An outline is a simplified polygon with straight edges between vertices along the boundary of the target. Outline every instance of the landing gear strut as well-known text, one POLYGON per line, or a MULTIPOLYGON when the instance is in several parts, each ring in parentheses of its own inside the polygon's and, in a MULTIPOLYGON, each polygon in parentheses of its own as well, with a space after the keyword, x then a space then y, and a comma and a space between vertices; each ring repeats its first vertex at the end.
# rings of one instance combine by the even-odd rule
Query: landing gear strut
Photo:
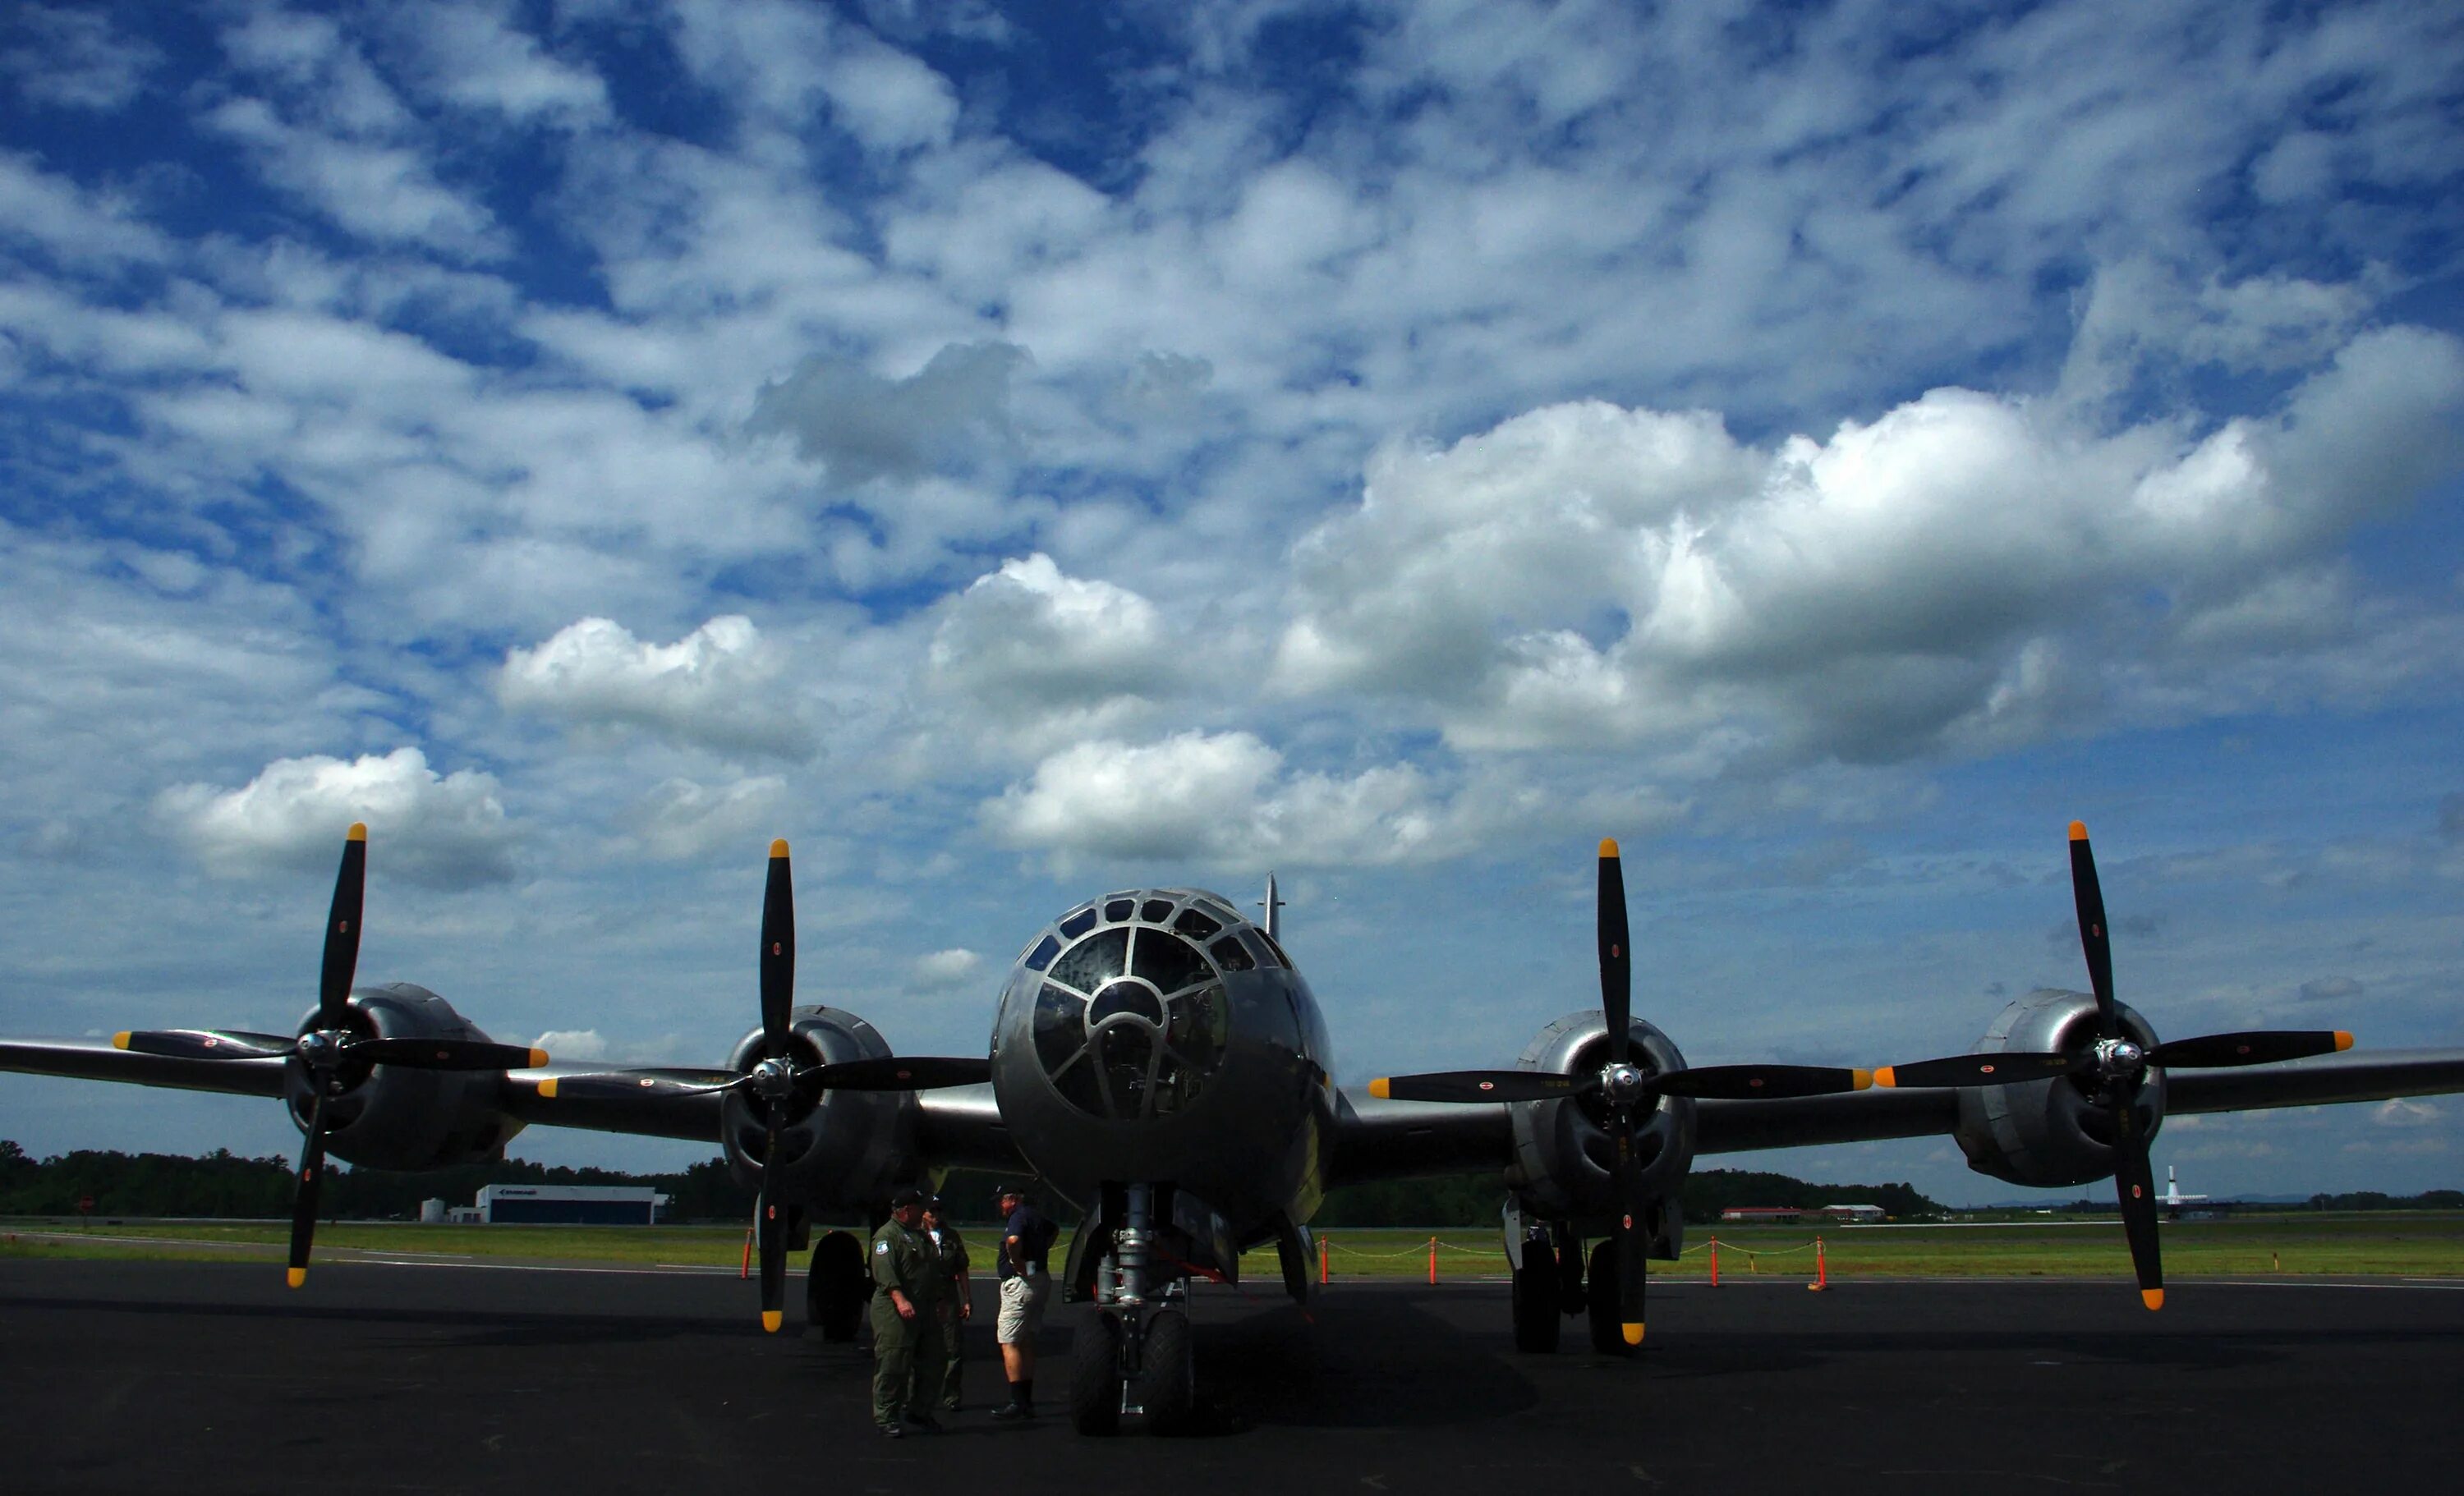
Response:
POLYGON ((1187 1424, 1194 1407, 1194 1362, 1185 1277, 1159 1268, 1154 1258, 1154 1188, 1134 1183, 1122 1188, 1122 1214, 1097 1278, 1096 1310, 1080 1326, 1074 1341, 1069 1397, 1073 1425, 1081 1435, 1109 1436, 1117 1433, 1124 1413, 1143 1413, 1151 1432, 1170 1432, 1187 1424))

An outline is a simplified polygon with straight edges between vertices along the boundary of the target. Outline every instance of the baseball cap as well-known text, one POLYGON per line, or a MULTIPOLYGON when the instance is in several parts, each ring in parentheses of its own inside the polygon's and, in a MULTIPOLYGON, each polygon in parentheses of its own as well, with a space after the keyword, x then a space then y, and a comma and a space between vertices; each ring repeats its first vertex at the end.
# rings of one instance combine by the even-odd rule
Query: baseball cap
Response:
POLYGON ((924 1197, 919 1189, 913 1186, 906 1186, 900 1188, 891 1195, 890 1202, 891 1208, 894 1210, 923 1203, 924 1197))

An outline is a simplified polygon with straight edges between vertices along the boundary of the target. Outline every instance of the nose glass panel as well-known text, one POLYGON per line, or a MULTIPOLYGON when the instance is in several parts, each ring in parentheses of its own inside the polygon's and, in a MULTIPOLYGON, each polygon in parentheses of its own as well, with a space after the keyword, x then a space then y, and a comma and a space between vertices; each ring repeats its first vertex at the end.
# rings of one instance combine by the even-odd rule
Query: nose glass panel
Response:
POLYGON ((1037 990, 1032 1024, 1035 1052, 1062 1096, 1092 1114, 1125 1121, 1171 1114, 1191 1103, 1221 1064, 1228 1045, 1229 1006, 1219 967, 1200 947, 1171 928, 1177 915, 1182 929, 1221 930, 1211 914, 1191 918, 1196 910, 1189 894, 1115 895, 1101 906, 1106 927, 1082 930, 1056 958, 1035 948, 1050 964, 1037 990))

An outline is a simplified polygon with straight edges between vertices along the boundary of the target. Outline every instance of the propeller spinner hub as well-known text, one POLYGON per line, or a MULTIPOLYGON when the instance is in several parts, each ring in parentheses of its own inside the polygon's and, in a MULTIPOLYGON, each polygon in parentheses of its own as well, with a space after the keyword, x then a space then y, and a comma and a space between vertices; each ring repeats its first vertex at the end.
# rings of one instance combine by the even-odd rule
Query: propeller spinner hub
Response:
POLYGON ((328 1031, 317 1030, 299 1036, 296 1045, 297 1055, 314 1069, 331 1070, 340 1065, 343 1053, 339 1035, 328 1031))
POLYGON ((2128 1039, 2099 1040, 2094 1048, 2094 1061, 2097 1072, 2103 1079, 2123 1079, 2136 1074, 2145 1067, 2145 1052, 2142 1046, 2128 1039))
POLYGON ((753 1089, 764 1099, 771 1102, 782 1102, 795 1093, 795 1067, 791 1062, 778 1058, 765 1058, 754 1067, 750 1074, 753 1089))
POLYGON ((1629 1063, 1617 1063, 1604 1067, 1600 1076, 1604 1098, 1613 1106, 1633 1108, 1643 1100, 1647 1087, 1647 1077, 1640 1068, 1629 1063))

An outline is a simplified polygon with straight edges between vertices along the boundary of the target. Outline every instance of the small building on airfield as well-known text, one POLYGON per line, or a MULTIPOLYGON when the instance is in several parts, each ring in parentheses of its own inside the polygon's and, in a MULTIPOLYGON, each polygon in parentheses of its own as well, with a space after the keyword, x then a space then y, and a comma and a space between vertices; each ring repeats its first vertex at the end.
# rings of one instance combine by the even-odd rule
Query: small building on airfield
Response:
POLYGON ((654 1224, 670 1198, 647 1187, 493 1184, 480 1188, 475 1202, 478 1219, 486 1224, 654 1224))

